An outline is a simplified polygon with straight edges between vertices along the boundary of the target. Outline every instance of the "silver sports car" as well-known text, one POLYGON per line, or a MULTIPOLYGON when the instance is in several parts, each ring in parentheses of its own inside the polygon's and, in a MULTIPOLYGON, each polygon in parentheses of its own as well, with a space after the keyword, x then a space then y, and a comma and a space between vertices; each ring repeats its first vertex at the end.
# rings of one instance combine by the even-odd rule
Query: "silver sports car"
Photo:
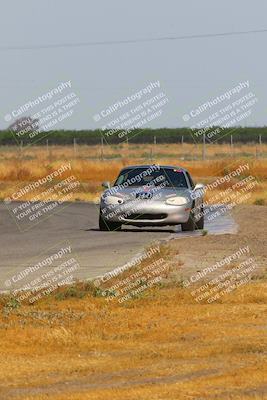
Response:
POLYGON ((120 229, 122 224, 138 226, 152 226, 181 225, 183 231, 192 231, 196 229, 203 229, 204 225, 203 200, 204 192, 204 186, 200 184, 195 185, 188 171, 180 167, 152 165, 143 165, 139 166, 130 166, 123 169, 112 187, 109 182, 104 182, 103 185, 106 189, 101 197, 100 204, 99 226, 100 230, 111 231, 120 229))

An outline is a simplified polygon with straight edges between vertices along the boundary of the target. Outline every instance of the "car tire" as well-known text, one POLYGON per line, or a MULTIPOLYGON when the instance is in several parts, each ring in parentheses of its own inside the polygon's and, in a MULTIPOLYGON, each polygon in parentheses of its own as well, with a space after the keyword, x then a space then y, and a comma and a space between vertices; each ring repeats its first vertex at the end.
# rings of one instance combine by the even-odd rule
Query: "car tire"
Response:
POLYGON ((203 206, 201 206, 201 218, 195 223, 196 225, 196 229, 201 230, 204 228, 204 213, 203 206))
POLYGON ((196 226, 195 220, 194 219, 194 215, 191 213, 190 213, 188 221, 186 223, 182 223, 181 225, 182 231, 194 231, 196 226))
POLYGON ((99 218, 99 227, 100 231, 111 231, 120 230, 121 228, 121 224, 119 223, 113 222, 109 222, 103 219, 100 213, 99 218))

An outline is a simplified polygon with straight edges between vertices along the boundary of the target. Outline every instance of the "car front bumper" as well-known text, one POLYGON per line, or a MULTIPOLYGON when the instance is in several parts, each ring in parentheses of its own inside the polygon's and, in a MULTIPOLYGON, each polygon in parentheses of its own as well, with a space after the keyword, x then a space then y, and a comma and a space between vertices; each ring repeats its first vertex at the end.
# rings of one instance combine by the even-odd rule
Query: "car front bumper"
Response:
POLYGON ((191 205, 187 204, 180 206, 175 206, 156 201, 144 201, 136 206, 126 203, 116 206, 100 206, 102 218, 110 222, 116 222, 138 226, 150 226, 175 225, 187 222, 190 215, 191 205))

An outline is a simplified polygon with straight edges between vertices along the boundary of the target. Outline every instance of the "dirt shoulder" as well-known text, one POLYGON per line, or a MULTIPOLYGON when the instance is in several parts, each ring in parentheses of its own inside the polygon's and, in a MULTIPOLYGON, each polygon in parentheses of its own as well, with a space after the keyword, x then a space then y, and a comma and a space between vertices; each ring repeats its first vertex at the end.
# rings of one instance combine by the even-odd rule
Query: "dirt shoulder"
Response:
POLYGON ((174 274, 178 279, 188 278, 198 271, 202 271, 206 267, 212 266, 217 262, 235 253, 239 250, 249 245, 249 252, 239 259, 243 260, 248 257, 253 257, 257 265, 253 273, 254 276, 265 276, 267 269, 267 233, 267 206, 243 205, 235 208, 231 212, 232 216, 238 225, 238 234, 212 235, 208 233, 204 236, 184 238, 170 241, 169 243, 171 250, 177 253, 173 264, 174 268, 174 274))

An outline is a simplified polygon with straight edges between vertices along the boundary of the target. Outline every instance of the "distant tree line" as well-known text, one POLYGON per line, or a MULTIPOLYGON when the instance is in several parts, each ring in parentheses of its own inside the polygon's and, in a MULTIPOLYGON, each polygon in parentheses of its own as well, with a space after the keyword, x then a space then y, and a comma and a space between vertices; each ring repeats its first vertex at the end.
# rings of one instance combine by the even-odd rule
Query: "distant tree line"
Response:
MULTIPOLYGON (((84 144, 93 145, 102 143, 115 144, 120 143, 127 140, 131 143, 161 143, 181 143, 182 141, 186 143, 198 143, 203 141, 203 135, 199 136, 193 134, 192 130, 188 128, 162 128, 156 129, 133 130, 126 136, 124 132, 121 132, 123 137, 119 137, 118 131, 112 135, 108 135, 108 132, 97 130, 58 130, 46 132, 41 132, 32 139, 30 139, 28 134, 17 138, 15 130, 4 130, 0 131, 0 145, 11 145, 21 143, 25 144, 34 143, 41 145, 46 144, 48 139, 50 144, 63 145, 73 144, 74 140, 79 144, 84 144)), ((263 143, 267 143, 267 127, 239 127, 235 128, 224 129, 223 132, 210 139, 220 143, 229 143, 231 134, 235 143, 247 143, 251 142, 258 143, 260 139, 263 143)), ((207 130, 206 142, 209 142, 207 130)))

